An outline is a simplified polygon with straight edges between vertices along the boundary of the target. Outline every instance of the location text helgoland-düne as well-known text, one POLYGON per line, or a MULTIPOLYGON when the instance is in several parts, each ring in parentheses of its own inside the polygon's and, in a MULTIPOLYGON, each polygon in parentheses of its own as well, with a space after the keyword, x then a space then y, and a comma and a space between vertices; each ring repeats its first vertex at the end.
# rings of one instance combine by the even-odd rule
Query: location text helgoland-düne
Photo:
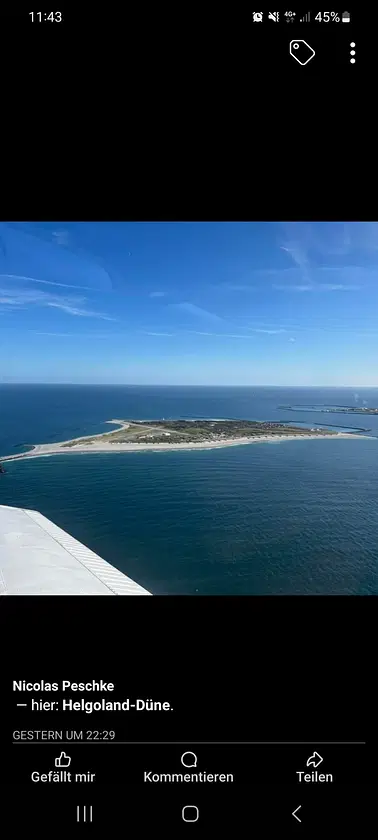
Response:
POLYGON ((151 699, 137 699, 133 702, 129 699, 122 701, 108 701, 104 699, 100 701, 86 701, 83 699, 76 701, 68 700, 62 700, 62 711, 83 711, 89 714, 93 712, 102 711, 170 711, 172 708, 169 702, 165 701, 155 701, 151 699))
POLYGON ((135 700, 127 699, 120 701, 112 701, 103 699, 98 701, 88 701, 83 698, 79 700, 62 699, 61 704, 35 699, 31 699, 31 710, 35 712, 51 711, 78 712, 83 711, 88 714, 95 712, 105 711, 109 711, 113 712, 118 711, 126 712, 131 711, 171 711, 173 706, 167 701, 157 701, 150 699, 143 699, 139 698, 135 700))

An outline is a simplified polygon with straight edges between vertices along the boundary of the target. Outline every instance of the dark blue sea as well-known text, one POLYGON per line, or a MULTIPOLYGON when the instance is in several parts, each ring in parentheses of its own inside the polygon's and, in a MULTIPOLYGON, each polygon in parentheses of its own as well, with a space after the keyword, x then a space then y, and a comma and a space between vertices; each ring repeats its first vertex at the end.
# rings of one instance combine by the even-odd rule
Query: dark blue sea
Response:
POLYGON ((318 405, 378 405, 378 389, 287 388, 0 385, 0 457, 21 451, 31 445, 109 431, 103 422, 114 417, 135 419, 216 418, 238 418, 294 422, 310 426, 358 427, 377 438, 357 440, 313 440, 237 446, 217 450, 66 455, 6 463, 6 475, 0 475, 0 504, 37 509, 155 594, 378 594, 378 416, 318 414, 318 405), (296 411, 282 410, 281 405, 296 406, 296 411))

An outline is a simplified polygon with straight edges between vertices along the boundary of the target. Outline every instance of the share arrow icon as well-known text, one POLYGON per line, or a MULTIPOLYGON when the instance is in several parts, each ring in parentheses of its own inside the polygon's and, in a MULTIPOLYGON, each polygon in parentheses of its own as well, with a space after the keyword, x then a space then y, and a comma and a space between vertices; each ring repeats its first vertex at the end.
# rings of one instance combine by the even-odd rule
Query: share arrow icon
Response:
POLYGON ((315 752, 307 759, 306 766, 308 767, 312 766, 316 769, 323 761, 323 759, 320 755, 319 753, 315 752))

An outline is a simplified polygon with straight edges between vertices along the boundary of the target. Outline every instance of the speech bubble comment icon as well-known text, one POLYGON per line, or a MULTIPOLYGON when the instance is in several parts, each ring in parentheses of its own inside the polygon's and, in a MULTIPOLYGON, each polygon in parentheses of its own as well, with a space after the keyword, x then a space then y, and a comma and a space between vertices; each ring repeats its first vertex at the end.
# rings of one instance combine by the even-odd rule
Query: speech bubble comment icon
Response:
POLYGON ((181 762, 184 767, 191 768, 196 768, 197 766, 197 757, 194 753, 189 751, 182 754, 181 758, 181 762))
POLYGON ((299 39, 294 40, 290 41, 290 54, 299 64, 303 66, 307 64, 315 55, 315 51, 311 47, 305 40, 299 39))

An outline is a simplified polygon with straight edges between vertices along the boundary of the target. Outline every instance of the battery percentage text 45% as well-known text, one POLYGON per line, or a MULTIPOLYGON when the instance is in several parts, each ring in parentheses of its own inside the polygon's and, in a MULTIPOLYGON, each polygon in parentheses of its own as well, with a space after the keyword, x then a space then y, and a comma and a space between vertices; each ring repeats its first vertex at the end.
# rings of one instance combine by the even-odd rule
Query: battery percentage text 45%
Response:
POLYGON ((340 22, 340 16, 338 12, 332 11, 330 12, 320 12, 315 15, 315 20, 319 22, 333 22, 337 23, 340 22))

